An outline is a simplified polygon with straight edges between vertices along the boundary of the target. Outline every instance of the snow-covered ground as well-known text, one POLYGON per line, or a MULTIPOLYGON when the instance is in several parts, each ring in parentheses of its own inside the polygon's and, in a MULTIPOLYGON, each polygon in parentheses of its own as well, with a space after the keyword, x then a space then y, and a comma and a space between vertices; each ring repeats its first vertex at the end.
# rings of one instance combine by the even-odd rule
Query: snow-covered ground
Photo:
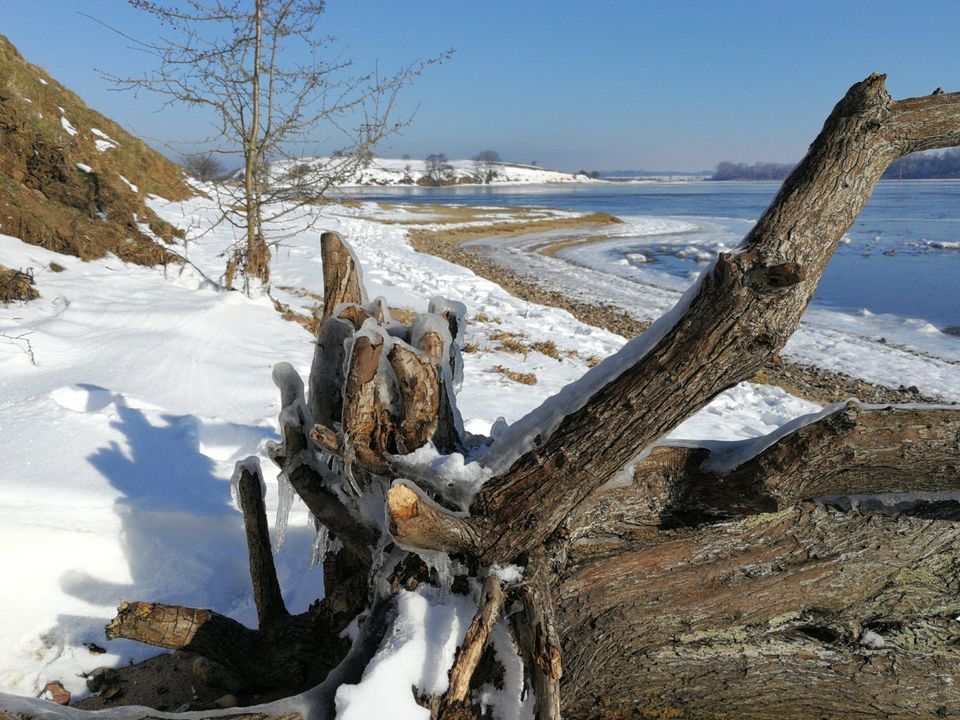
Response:
MULTIPOLYGON (((312 357, 311 337, 298 325, 282 320, 270 300, 221 291, 203 278, 220 276, 231 230, 221 226, 203 234, 216 217, 212 201, 200 198, 181 203, 152 202, 159 215, 191 232, 184 251, 199 270, 155 269, 126 265, 111 257, 86 263, 0 235, 0 265, 33 269, 41 300, 0 307, 0 567, 5 590, 0 597, 0 691, 32 696, 48 681, 59 680, 73 693, 83 693, 82 670, 151 656, 156 650, 125 641, 104 642, 103 629, 120 601, 140 599, 212 608, 248 624, 254 622, 241 517, 229 493, 234 462, 258 454, 266 475, 268 510, 277 509, 276 477, 264 446, 277 436, 278 395, 270 380, 272 365, 287 360, 305 376, 312 357), (90 655, 85 643, 105 645, 107 655, 90 655)), ((425 311, 432 295, 465 302, 470 320, 467 340, 477 351, 465 354, 465 383, 457 400, 468 430, 486 433, 500 415, 512 423, 585 372, 590 356, 605 357, 622 347, 625 339, 575 320, 567 312, 522 301, 465 269, 410 249, 402 227, 369 221, 370 207, 324 206, 315 226, 284 238, 273 259, 273 284, 279 299, 305 311, 314 303, 302 291, 322 292, 319 231, 336 230, 351 242, 361 263, 369 297, 384 296, 391 305, 425 311), (531 350, 527 357, 497 349, 496 332, 514 333, 528 341, 554 341, 562 360, 531 350), (536 385, 520 385, 494 370, 495 365, 537 375, 536 385)), ((426 589, 402 595, 397 618, 379 655, 359 685, 341 689, 337 707, 341 717, 429 717, 413 700, 410 686, 439 691, 472 608, 426 589)), ((763 435, 818 407, 771 387, 743 384, 727 392, 673 433, 675 438, 732 440, 763 435)), ((793 346, 827 364, 842 345, 866 367, 898 376, 898 382, 933 387, 937 372, 944 390, 957 393, 956 365, 939 366, 919 355, 901 369, 890 355, 866 353, 856 334, 839 334, 830 346, 811 340, 793 346)), ((322 592, 321 571, 307 569, 313 531, 305 508, 296 504, 277 567, 288 606, 298 612, 322 592)), ((488 697, 501 714, 520 713, 518 684, 488 697)), ((649 312, 665 309, 675 295, 661 289, 649 312)), ((509 650, 505 633, 497 642, 509 650)))
MULTIPOLYGON (((465 181, 475 182, 477 176, 488 169, 493 173, 488 184, 497 185, 515 185, 569 183, 591 183, 604 182, 581 174, 574 174, 528 165, 499 162, 485 166, 483 171, 479 170, 477 163, 471 160, 449 160, 447 177, 454 183, 465 181)), ((372 159, 369 164, 337 184, 344 187, 357 186, 392 186, 413 185, 430 174, 425 160, 411 159, 391 159, 378 157, 372 159)), ((339 161, 335 158, 319 157, 277 162, 270 168, 280 179, 292 171, 297 174, 297 165, 312 168, 336 167, 339 161)))

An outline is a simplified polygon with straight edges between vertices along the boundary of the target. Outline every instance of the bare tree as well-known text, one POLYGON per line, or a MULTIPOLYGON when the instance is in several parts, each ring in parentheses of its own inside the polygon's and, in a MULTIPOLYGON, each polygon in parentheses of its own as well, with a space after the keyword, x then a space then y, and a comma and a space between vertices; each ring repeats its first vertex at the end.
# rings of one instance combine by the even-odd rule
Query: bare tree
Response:
POLYGON ((223 179, 227 173, 225 166, 211 153, 194 153, 183 156, 182 163, 187 172, 193 177, 202 181, 214 181, 223 179))
POLYGON ((444 153, 438 154, 430 154, 425 159, 427 175, 435 185, 442 185, 452 177, 453 169, 444 153))
POLYGON ((476 174, 481 183, 489 183, 497 176, 497 167, 501 162, 501 157, 496 151, 490 150, 484 150, 477 154, 473 159, 476 174))
POLYGON ((440 718, 479 718, 469 692, 496 676, 497 661, 486 641, 495 622, 508 623, 514 634, 540 719, 602 717, 754 717, 943 716, 960 702, 960 685, 952 681, 960 656, 956 618, 960 611, 960 505, 919 502, 897 515, 871 514, 837 501, 836 496, 960 489, 960 407, 836 405, 786 433, 718 448, 663 446, 663 436, 723 390, 754 375, 793 334, 832 253, 890 163, 911 151, 960 145, 960 92, 892 101, 879 74, 854 85, 834 109, 809 151, 739 248, 723 255, 671 313, 560 395, 518 422, 484 449, 460 434, 453 394, 464 330, 462 305, 437 298, 408 328, 394 322, 383 300, 367 303, 351 251, 335 233, 323 235, 325 306, 308 387, 285 362, 276 367, 282 440, 271 448, 271 457, 321 525, 340 541, 324 557, 326 597, 299 616, 285 610, 268 546, 257 464, 248 460, 237 467, 260 628, 253 631, 211 611, 139 602, 122 604, 107 634, 205 654, 237 673, 250 688, 311 688, 309 707, 318 718, 331 708, 337 684, 356 681, 386 631, 393 593, 442 576, 430 570, 456 558, 461 588, 476 578, 478 611, 456 654, 446 695, 422 700, 440 718), (429 442, 443 453, 472 451, 490 476, 478 490, 399 457, 429 442), (349 648, 341 630, 361 615, 360 632, 349 648), (505 580, 494 565, 521 565, 522 578, 505 580), (384 523, 370 510, 386 505, 384 523))
POLYGON ((237 153, 242 160, 240 191, 221 197, 222 218, 243 233, 228 262, 225 282, 231 287, 238 272, 247 291, 253 280, 269 288, 270 242, 264 235, 264 224, 295 212, 305 203, 312 202, 367 161, 374 144, 403 125, 390 119, 398 90, 435 60, 416 63, 388 76, 354 72, 352 63, 329 49, 328 40, 317 35, 317 24, 326 4, 321 0, 191 0, 187 3, 129 0, 130 4, 155 17, 161 28, 154 39, 129 39, 156 59, 156 68, 138 77, 109 76, 121 87, 158 93, 170 103, 203 108, 210 112, 216 133, 209 141, 226 146, 220 149, 237 153), (310 172, 287 173, 285 167, 296 162, 291 157, 313 138, 321 124, 326 131, 345 135, 349 146, 340 157, 310 164, 310 172))

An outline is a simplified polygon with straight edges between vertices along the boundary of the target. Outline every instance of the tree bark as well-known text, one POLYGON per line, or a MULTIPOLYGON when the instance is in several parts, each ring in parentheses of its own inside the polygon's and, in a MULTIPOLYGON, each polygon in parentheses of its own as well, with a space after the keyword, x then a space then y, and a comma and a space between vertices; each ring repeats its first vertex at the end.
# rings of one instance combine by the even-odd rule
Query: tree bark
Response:
POLYGON ((322 318, 326 319, 334 317, 337 306, 344 303, 363 305, 366 300, 362 284, 359 278, 359 267, 351 251, 338 233, 326 232, 321 235, 321 257, 324 279, 324 300, 322 318))
POLYGON ((272 553, 262 490, 262 478, 243 467, 238 484, 238 499, 244 519, 254 598, 260 627, 264 627, 289 616, 282 597, 272 553))
POLYGON ((960 578, 959 531, 957 523, 851 513, 804 506, 695 531, 686 531, 656 546, 597 560, 571 569, 558 578, 557 626, 563 648, 563 717, 639 716, 714 717, 848 717, 860 714, 936 716, 942 708, 955 709, 960 693, 953 683, 958 660, 960 598, 955 591, 960 578))

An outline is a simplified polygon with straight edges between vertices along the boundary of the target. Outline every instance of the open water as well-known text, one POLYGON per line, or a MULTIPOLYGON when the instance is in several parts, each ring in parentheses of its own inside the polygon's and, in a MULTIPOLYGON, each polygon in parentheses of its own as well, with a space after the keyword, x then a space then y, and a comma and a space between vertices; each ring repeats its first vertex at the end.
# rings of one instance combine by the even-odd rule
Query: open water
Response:
MULTIPOLYGON (((814 300, 815 305, 843 311, 881 313, 925 320, 942 329, 960 329, 960 181, 885 181, 878 184, 874 194, 827 267, 814 300)), ((618 239, 616 243, 603 245, 610 264, 641 254, 658 270, 686 278, 705 262, 702 254, 681 252, 692 244, 709 249, 720 243, 733 248, 767 207, 778 189, 779 183, 723 182, 691 182, 687 183, 620 183, 577 185, 433 188, 366 188, 356 194, 362 199, 408 202, 448 203, 493 206, 541 206, 585 212, 603 211, 642 225, 643 218, 667 217, 690 222, 699 229, 691 233, 618 239)))

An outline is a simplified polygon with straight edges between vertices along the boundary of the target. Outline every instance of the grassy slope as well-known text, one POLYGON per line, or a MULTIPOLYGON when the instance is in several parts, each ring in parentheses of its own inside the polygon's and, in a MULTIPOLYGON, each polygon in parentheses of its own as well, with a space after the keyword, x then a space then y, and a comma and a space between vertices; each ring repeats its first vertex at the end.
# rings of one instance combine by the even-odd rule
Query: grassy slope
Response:
POLYGON ((27 63, 7 38, 0 36, 0 232, 57 251, 89 259, 112 252, 125 260, 150 265, 174 259, 151 235, 169 242, 176 233, 172 227, 162 222, 143 204, 144 194, 155 194, 175 201, 193 194, 184 181, 182 170, 104 116, 86 107, 77 95, 60 85, 41 68, 27 63), (96 149, 97 136, 91 131, 96 128, 113 140, 117 146, 101 152, 96 149), (62 125, 62 116, 78 131, 72 136, 62 125), (151 230, 145 233, 137 223, 147 223, 151 230), (87 173, 77 167, 79 162, 93 170, 87 173), (121 175, 139 188, 135 193, 121 175))

